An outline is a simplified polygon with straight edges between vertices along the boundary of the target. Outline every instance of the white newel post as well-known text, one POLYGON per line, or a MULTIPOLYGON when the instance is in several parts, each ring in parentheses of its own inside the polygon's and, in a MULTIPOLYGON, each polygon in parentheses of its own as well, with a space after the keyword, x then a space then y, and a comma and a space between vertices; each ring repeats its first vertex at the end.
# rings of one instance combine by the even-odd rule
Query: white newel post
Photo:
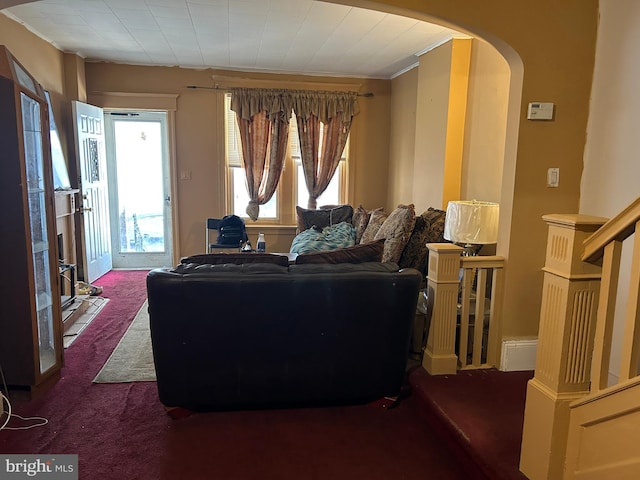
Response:
POLYGON ((604 223, 603 218, 580 215, 565 215, 555 214, 542 217, 549 224, 540 317, 538 347, 534 378, 528 382, 522 441, 520 469, 531 480, 554 480, 563 478, 563 473, 569 424, 569 404, 588 393, 589 388, 595 324, 601 276, 601 267, 580 261, 584 241, 604 223))
POLYGON ((428 310, 431 314, 430 326, 427 343, 422 365, 429 374, 456 374, 458 361, 455 351, 456 326, 460 267, 460 256, 464 249, 454 244, 442 243, 426 244, 429 251, 429 260, 427 281, 428 310))

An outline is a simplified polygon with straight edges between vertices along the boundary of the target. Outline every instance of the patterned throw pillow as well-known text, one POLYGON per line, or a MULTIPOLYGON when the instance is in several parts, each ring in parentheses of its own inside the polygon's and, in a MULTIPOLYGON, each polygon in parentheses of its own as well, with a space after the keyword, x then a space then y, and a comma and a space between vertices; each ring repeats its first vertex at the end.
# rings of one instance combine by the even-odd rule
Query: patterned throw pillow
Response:
POLYGON ((383 208, 379 208, 372 211, 366 228, 362 236, 360 243, 369 243, 374 241, 376 235, 381 226, 384 222, 388 216, 388 214, 384 213, 383 208))
POLYGON ((425 243, 450 243, 444 239, 444 231, 446 211, 430 208, 423 215, 428 224, 427 233, 425 240, 425 243))
POLYGON ((347 222, 342 222, 335 225, 325 227, 321 232, 311 228, 300 233, 293 239, 290 252, 301 254, 320 251, 326 251, 349 247, 355 245, 355 229, 351 223, 347 222))
POLYGON ((379 240, 366 244, 359 244, 349 247, 326 252, 314 252, 298 255, 295 264, 327 264, 350 263, 356 264, 370 262, 381 262, 384 246, 384 239, 379 240))
POLYGON ((385 238, 385 245, 382 260, 382 262, 391 262, 398 263, 402 253, 413 231, 415 224, 415 209, 413 204, 408 205, 399 205, 388 217, 381 226, 373 239, 377 240, 381 238, 385 238))
POLYGON ((368 224, 372 212, 367 212, 367 210, 361 205, 354 210, 352 218, 352 223, 355 228, 356 232, 356 244, 360 243, 365 230, 368 224))
POLYGON ((347 204, 333 208, 313 210, 306 209, 296 206, 298 233, 302 232, 311 228, 314 228, 319 231, 328 226, 337 224, 343 222, 352 222, 353 211, 353 207, 347 204))
POLYGON ((438 209, 430 208, 417 217, 413 232, 400 258, 399 263, 400 268, 415 268, 425 275, 427 272, 428 254, 427 243, 441 243, 448 242, 443 238, 445 216, 446 212, 438 209))

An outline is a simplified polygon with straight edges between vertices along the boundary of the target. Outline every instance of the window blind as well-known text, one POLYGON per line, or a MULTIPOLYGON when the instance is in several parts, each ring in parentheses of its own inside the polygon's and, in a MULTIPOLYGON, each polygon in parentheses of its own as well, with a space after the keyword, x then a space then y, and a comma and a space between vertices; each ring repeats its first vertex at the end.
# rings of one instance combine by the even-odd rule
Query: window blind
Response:
POLYGON ((226 93, 224 99, 225 114, 226 150, 226 159, 228 167, 242 167, 242 156, 240 135, 235 112, 231 110, 231 93, 226 93))

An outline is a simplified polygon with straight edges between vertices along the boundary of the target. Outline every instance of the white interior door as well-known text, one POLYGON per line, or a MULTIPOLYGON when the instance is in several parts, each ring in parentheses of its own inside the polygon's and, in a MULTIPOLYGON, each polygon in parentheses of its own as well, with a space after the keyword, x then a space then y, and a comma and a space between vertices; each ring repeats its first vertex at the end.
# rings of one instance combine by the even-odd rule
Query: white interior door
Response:
POLYGON ((80 197, 79 208, 82 219, 80 231, 80 245, 82 263, 79 269, 80 276, 86 282, 91 283, 112 269, 112 262, 108 197, 108 187, 104 132, 103 112, 101 108, 73 100, 72 105, 74 124, 76 156, 78 165, 80 197))
POLYGON ((167 113, 159 111, 117 111, 105 110, 106 149, 109 178, 109 189, 111 220, 111 240, 113 251, 113 264, 115 268, 154 268, 172 265, 172 225, 167 127, 167 113))

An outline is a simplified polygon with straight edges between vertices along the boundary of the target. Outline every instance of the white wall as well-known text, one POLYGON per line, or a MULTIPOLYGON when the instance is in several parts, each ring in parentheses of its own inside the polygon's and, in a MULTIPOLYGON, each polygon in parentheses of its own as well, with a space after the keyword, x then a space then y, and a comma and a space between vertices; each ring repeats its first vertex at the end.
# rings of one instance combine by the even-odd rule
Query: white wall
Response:
MULTIPOLYGON (((592 92, 580 198, 580 213, 609 217, 613 216, 640 196, 640 122, 638 118, 640 111, 640 89, 638 81, 640 77, 640 3, 636 0, 600 0, 600 18, 592 92)), ((627 297, 630 258, 629 245, 624 245, 619 299, 627 297)), ((613 348, 610 377, 616 378, 620 364, 619 349, 613 348)), ((614 345, 620 337, 622 308, 617 308, 614 335, 614 345)), ((617 305, 625 305, 621 299, 617 305)))

